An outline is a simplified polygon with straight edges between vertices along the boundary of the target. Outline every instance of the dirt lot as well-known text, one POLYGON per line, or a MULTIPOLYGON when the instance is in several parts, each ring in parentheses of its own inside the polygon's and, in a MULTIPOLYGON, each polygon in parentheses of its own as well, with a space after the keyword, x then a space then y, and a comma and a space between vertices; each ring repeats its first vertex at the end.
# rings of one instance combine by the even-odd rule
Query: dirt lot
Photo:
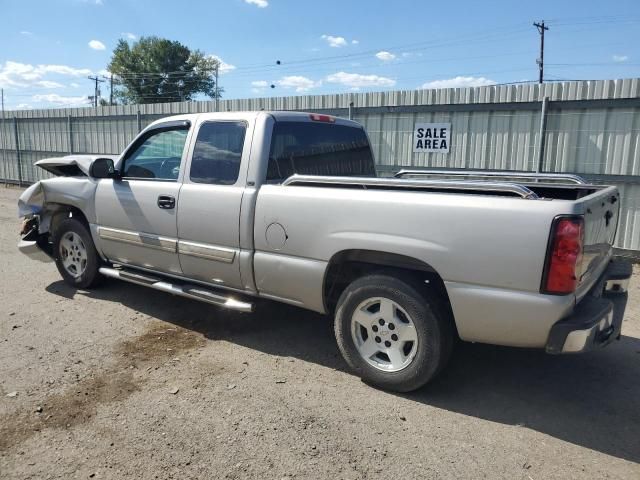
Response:
POLYGON ((31 261, 17 253, 16 200, 20 190, 0 187, 1 317, 0 328, 0 479, 86 478, 198 478, 502 478, 515 479, 580 478, 640 478, 640 275, 634 279, 621 341, 601 351, 581 356, 551 357, 540 352, 467 344, 457 348, 451 365, 437 381, 413 395, 396 395, 374 390, 349 373, 336 348, 329 318, 277 304, 263 305, 256 314, 239 314, 112 280, 96 291, 77 291, 62 283, 54 265, 31 261))

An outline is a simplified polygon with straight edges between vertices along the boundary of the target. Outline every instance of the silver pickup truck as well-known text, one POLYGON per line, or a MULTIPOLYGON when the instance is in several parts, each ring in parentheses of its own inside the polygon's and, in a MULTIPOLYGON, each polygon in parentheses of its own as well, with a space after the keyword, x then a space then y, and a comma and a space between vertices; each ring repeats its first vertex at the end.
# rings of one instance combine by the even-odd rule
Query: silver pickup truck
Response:
POLYGON ((107 276, 248 313, 257 297, 274 300, 334 316, 337 342, 346 362, 368 383, 388 390, 409 391, 423 386, 446 365, 455 340, 544 349, 550 353, 580 352, 605 345, 619 337, 632 265, 611 256, 621 202, 617 188, 592 185, 573 175, 512 172, 403 170, 394 178, 376 178, 372 152, 364 128, 355 122, 320 114, 263 111, 182 115, 158 120, 142 131, 121 156, 73 156, 41 160, 37 165, 58 176, 34 184, 20 196, 19 213, 24 218, 19 249, 31 257, 55 261, 64 280, 76 288, 91 288, 107 276))

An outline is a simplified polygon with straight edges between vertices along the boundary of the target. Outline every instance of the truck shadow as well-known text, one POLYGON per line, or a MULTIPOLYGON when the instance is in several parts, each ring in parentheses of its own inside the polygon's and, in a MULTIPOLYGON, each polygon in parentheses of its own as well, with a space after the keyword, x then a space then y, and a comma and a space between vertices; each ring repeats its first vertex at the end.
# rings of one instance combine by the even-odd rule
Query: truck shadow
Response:
MULTIPOLYGON (((450 365, 436 380, 421 390, 400 397, 434 407, 494 422, 531 429, 571 443, 640 464, 640 443, 638 434, 640 416, 640 339, 623 336, 620 342, 600 351, 578 356, 549 356, 540 351, 460 343, 456 348, 450 365)), ((60 281, 47 286, 48 292, 69 298, 80 295, 123 304, 132 309, 178 326, 198 332, 211 340, 225 340, 272 355, 297 358, 341 371, 349 371, 337 350, 331 321, 327 317, 284 305, 268 302, 261 303, 254 314, 242 314, 154 291, 132 284, 109 282, 100 289, 89 292, 79 292, 60 281)))

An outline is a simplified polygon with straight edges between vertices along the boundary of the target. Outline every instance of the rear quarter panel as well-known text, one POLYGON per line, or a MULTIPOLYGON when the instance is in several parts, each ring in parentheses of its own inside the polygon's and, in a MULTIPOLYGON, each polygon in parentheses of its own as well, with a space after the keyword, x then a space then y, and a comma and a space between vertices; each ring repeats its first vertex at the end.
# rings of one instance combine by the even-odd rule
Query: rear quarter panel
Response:
POLYGON ((549 327, 574 305, 574 296, 557 297, 541 295, 539 291, 551 223, 555 215, 572 212, 572 201, 525 200, 509 197, 294 186, 266 185, 259 190, 255 219, 255 279, 259 291, 322 312, 322 285, 326 266, 335 254, 348 249, 375 250, 409 256, 429 264, 445 281, 460 334, 463 339, 524 346, 539 346, 544 343, 549 327), (287 234, 285 244, 276 248, 268 242, 266 231, 271 224, 281 224, 287 234), (291 282, 282 280, 293 273, 299 281, 291 282))

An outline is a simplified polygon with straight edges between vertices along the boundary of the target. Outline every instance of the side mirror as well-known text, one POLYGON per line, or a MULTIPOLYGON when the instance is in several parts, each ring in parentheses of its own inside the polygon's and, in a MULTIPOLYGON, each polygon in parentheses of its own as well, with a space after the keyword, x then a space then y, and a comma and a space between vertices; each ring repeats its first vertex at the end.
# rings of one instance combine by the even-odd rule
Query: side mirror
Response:
POLYGON ((91 164, 89 169, 89 173, 90 177, 99 179, 104 178, 118 178, 118 173, 115 168, 113 160, 109 158, 96 158, 91 164))

